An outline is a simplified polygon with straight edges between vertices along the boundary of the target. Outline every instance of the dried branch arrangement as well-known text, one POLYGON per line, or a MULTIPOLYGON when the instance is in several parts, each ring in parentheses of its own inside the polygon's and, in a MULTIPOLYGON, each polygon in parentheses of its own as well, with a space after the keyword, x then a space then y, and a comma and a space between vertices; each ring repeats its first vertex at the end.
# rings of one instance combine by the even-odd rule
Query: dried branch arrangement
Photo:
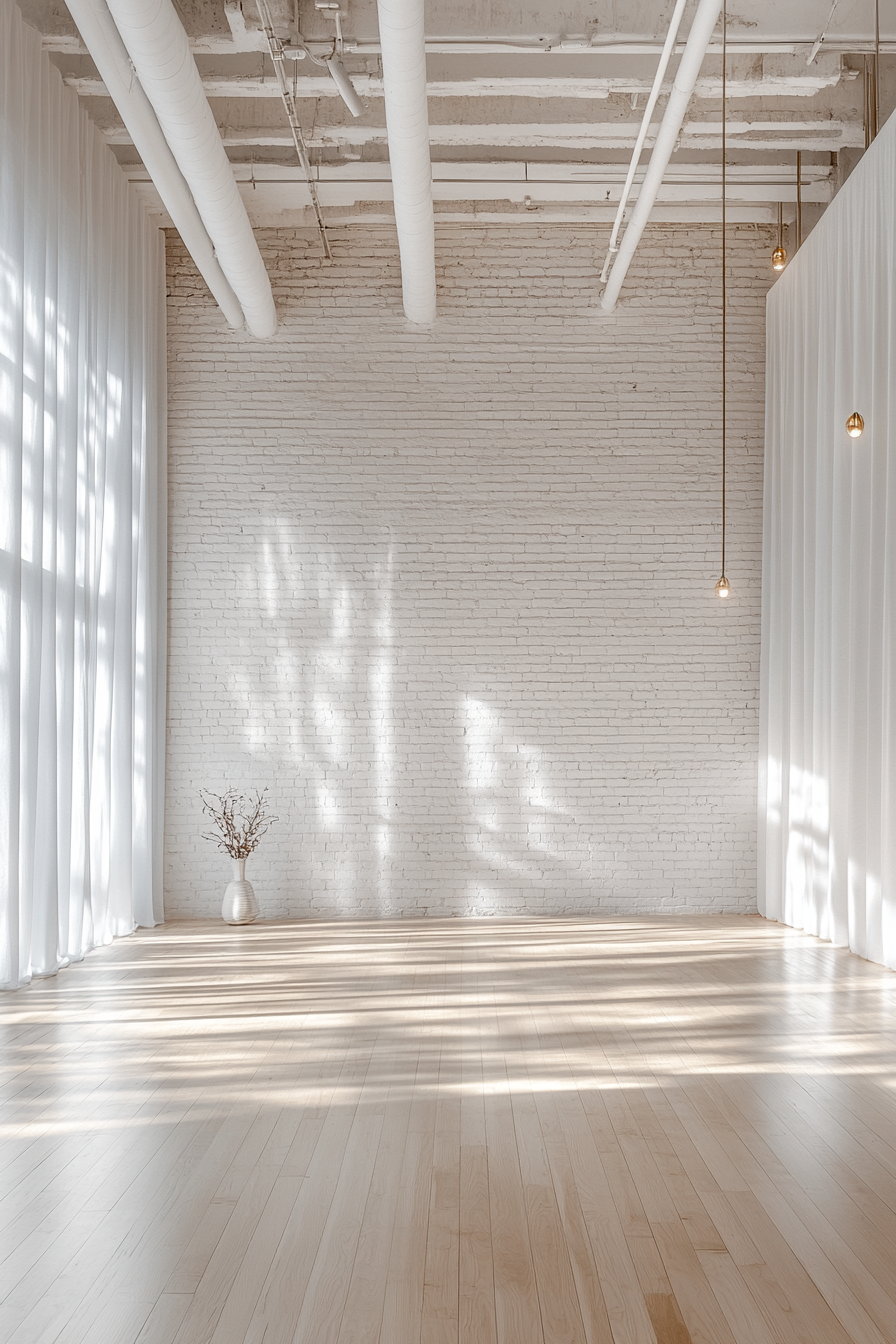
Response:
POLYGON ((222 851, 236 859, 246 858, 256 849, 263 835, 279 818, 270 814, 266 788, 247 795, 237 793, 234 789, 229 789, 222 797, 206 791, 200 791, 203 812, 211 819, 215 830, 203 834, 202 838, 212 841, 222 851))

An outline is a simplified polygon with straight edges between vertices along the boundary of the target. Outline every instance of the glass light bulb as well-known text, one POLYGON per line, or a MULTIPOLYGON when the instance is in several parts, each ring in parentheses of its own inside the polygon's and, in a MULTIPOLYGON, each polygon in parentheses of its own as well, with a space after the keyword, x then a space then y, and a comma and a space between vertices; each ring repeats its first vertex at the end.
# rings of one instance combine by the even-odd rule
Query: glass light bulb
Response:
POLYGON ((772 265, 774 270, 780 272, 785 268, 787 257, 786 251, 781 245, 775 248, 772 257, 772 265))
POLYGON ((726 576, 723 574, 717 583, 715 587, 716 594, 721 598, 727 598, 730 594, 730 586, 726 576))
POLYGON ((851 437, 856 438, 860 437, 864 429, 864 420, 860 413, 856 411, 851 414, 846 423, 847 432, 851 437))

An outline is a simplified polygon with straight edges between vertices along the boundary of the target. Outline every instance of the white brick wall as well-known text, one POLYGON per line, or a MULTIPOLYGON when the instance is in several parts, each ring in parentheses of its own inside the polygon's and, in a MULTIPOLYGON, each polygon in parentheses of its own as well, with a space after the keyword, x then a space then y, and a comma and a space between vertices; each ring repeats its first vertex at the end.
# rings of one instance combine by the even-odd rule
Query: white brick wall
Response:
POLYGON ((443 228, 438 235, 441 316, 434 330, 413 330, 401 316, 397 254, 389 230, 345 229, 334 234, 335 262, 323 266, 314 237, 288 229, 259 235, 274 282, 282 327, 269 344, 227 330, 178 244, 169 241, 170 435, 170 648, 166 910, 171 915, 217 915, 228 862, 203 840, 198 788, 269 785, 281 819, 248 866, 265 916, 697 911, 754 910, 764 318, 770 238, 745 227, 731 239, 730 602, 719 602, 719 233, 707 226, 648 231, 616 315, 602 315, 595 294, 606 234, 587 227, 443 228))

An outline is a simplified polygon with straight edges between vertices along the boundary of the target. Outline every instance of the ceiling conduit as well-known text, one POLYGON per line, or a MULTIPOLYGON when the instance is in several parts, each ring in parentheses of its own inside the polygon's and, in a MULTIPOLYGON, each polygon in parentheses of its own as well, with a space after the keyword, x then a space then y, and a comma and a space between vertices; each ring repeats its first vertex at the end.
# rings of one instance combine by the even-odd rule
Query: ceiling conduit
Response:
POLYGON ((434 219, 425 67, 424 0, 377 0, 383 71, 383 85, 394 207, 400 254, 404 311, 410 321, 423 324, 433 323, 436 315, 436 290, 434 244, 434 219))
POLYGON ((277 320, 270 282, 189 45, 188 38, 170 0, 111 0, 109 8, 140 81, 193 197, 223 271, 240 302, 249 331, 256 337, 269 337, 276 331, 277 320))
POLYGON ((245 324, 243 311, 215 256, 213 246, 188 187, 164 137, 153 109, 142 88, 135 80, 127 52, 104 0, 67 0, 68 7, 84 42, 175 227, 228 322, 237 329, 245 324))
POLYGON ((628 269, 647 223, 677 141, 699 73, 722 7, 722 0, 699 0, 685 47, 640 191, 601 300, 601 307, 608 312, 614 309, 628 269))

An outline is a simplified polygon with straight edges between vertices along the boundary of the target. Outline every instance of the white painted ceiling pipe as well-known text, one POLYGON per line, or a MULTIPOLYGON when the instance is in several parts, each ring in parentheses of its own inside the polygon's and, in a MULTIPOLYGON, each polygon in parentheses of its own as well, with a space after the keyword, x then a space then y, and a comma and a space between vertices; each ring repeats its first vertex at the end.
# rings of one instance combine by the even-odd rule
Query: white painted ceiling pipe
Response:
POLYGON ((188 187, 164 137, 153 109, 142 88, 134 78, 128 54, 104 0, 67 0, 68 7, 84 42, 174 225, 230 325, 237 328, 245 324, 243 311, 215 256, 213 246, 188 187))
POLYGON ((619 251, 617 241, 643 148, 650 126, 654 109, 660 93, 667 68, 672 55, 681 21, 687 0, 677 0, 667 35, 645 108, 614 222, 607 253, 601 275, 601 281, 606 283, 613 258, 619 251))
POLYGON ((630 264, 647 223, 682 126, 704 58, 722 7, 722 0, 699 0, 685 47, 642 185, 601 300, 603 310, 613 311, 630 264))
POLYGON ((434 322, 436 314, 436 290, 434 244, 434 219, 426 83, 426 67, 424 29, 424 0, 377 0, 382 58, 384 98, 395 215, 400 255, 404 311, 409 320, 423 324, 434 322))
POLYGON ((276 331, 277 320, 270 282, 193 57, 185 30, 170 0, 111 0, 109 7, 140 82, 151 104, 168 144, 189 187, 222 268, 243 309, 249 331, 257 337, 269 337, 276 331))

